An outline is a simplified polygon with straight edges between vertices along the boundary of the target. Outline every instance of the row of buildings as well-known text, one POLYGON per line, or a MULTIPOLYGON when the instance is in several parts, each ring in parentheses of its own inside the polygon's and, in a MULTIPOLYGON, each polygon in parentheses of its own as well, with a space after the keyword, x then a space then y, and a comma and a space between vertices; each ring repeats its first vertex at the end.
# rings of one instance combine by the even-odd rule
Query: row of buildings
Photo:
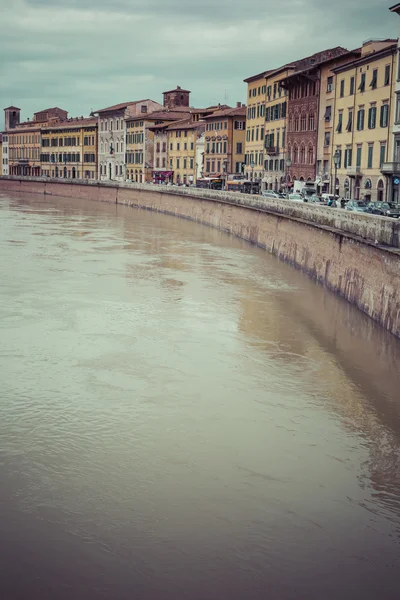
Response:
MULTIPOLYGON (((5 109, 5 128, 0 141, 2 174, 39 176, 161 183, 196 184, 200 179, 221 180, 226 184, 230 179, 250 181, 252 189, 290 190, 299 181, 320 193, 333 192, 348 198, 399 201, 400 171, 400 67, 398 39, 368 40, 359 48, 350 50, 340 47, 331 48, 246 78, 247 104, 237 103, 235 107, 224 105, 196 108, 190 105, 190 91, 179 88, 164 92, 162 104, 150 99, 121 103, 94 111, 89 117, 70 118, 65 110, 53 108, 34 113, 32 120, 20 122, 20 109, 12 106, 5 109)), ((389 10, 400 15, 400 3, 389 10)))

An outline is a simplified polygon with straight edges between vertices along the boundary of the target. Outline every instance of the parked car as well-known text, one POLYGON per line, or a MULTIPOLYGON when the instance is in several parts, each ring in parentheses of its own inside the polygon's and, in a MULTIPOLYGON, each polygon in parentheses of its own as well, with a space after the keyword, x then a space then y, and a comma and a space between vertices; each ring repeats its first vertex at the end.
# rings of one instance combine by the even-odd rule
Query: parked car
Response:
POLYGON ((307 202, 307 201, 302 195, 298 194, 289 194, 288 197, 289 200, 297 201, 299 202, 303 202, 303 201, 307 202))
POLYGON ((278 198, 280 197, 279 194, 273 191, 269 190, 264 190, 261 195, 264 197, 269 198, 278 198))
POLYGON ((346 210, 357 212, 361 212, 368 213, 368 207, 367 203, 363 201, 353 200, 349 200, 346 205, 346 210))
POLYGON ((370 213, 395 218, 400 218, 400 206, 392 203, 382 202, 370 202, 368 205, 368 209, 370 213))

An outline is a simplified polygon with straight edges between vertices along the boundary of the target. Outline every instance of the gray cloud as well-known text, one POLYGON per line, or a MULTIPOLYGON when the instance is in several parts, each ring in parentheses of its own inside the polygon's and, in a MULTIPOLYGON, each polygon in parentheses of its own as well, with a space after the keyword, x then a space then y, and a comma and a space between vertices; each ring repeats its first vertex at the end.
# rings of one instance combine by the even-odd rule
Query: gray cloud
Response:
POLYGON ((361 45, 363 40, 373 37, 396 37, 398 29, 398 17, 391 14, 381 0, 337 0, 334 4, 317 0, 253 0, 247 5, 237 0, 146 0, 68 0, 14 0, 0 3, 0 21, 3 27, 0 42, 0 99, 3 107, 13 103, 23 108, 23 117, 30 117, 33 112, 47 106, 60 105, 72 115, 87 114, 92 109, 127 100, 148 97, 161 101, 163 90, 179 85, 192 90, 192 104, 199 106, 226 100, 230 103, 246 99, 246 87, 242 80, 251 75, 328 47, 340 45, 350 49, 361 45))

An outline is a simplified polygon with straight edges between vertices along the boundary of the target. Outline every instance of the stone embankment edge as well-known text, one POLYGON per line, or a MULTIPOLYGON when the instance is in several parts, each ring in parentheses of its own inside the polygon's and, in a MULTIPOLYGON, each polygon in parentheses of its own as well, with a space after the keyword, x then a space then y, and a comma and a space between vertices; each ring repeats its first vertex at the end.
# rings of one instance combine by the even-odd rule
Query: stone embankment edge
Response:
POLYGON ((220 229, 264 248, 281 259, 306 273, 355 305, 395 335, 400 337, 400 276, 399 221, 392 219, 353 214, 343 210, 291 202, 284 200, 271 201, 255 196, 249 196, 215 191, 139 184, 89 181, 61 181, 48 178, 32 178, 0 177, 0 191, 5 190, 98 200, 117 203, 160 212, 185 218, 220 229))

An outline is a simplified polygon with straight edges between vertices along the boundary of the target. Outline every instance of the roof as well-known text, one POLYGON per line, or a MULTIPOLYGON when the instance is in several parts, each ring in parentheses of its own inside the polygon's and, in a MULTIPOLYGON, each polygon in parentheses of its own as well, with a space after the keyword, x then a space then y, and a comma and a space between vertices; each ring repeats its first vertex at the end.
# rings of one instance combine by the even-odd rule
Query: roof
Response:
POLYGON ((10 106, 4 109, 5 110, 22 110, 19 108, 14 106, 10 106))
POLYGON ((204 123, 200 121, 201 122, 194 122, 190 117, 185 119, 180 119, 175 121, 171 123, 165 123, 151 126, 150 129, 153 130, 161 129, 168 130, 187 130, 198 129, 204 127, 204 123))
POLYGON ((72 118, 64 120, 61 120, 50 125, 41 128, 44 130, 63 129, 69 129, 74 127, 91 126, 96 126, 98 122, 96 118, 92 118, 88 117, 89 118, 72 118))
POLYGON ((273 70, 267 70, 260 73, 256 75, 252 76, 251 76, 243 80, 246 83, 250 83, 262 78, 266 77, 267 75, 273 72, 273 70))
POLYGON ((191 93, 191 91, 183 89, 179 86, 178 85, 175 89, 164 92, 162 93, 165 94, 171 93, 174 92, 178 92, 191 93))
POLYGON ((100 113, 110 111, 114 111, 121 110, 131 105, 138 104, 142 102, 146 102, 150 100, 151 99, 141 99, 143 100, 129 101, 113 105, 105 108, 92 111, 92 114, 100 113))
POLYGON ((139 115, 131 117, 126 119, 127 122, 137 121, 152 120, 160 120, 158 119, 170 121, 176 120, 182 118, 182 112, 190 112, 190 108, 187 106, 185 111, 166 110, 162 111, 156 111, 149 113, 143 113, 139 115))
POLYGON ((242 106, 244 107, 229 108, 221 110, 214 111, 213 113, 204 117, 204 120, 206 120, 223 117, 230 117, 241 116, 245 117, 247 113, 247 106, 242 106))
POLYGON ((332 72, 336 74, 347 70, 356 66, 364 64, 373 61, 378 60, 381 58, 394 53, 397 51, 397 41, 394 43, 374 52, 371 52, 360 56, 344 64, 332 69, 332 72))
POLYGON ((66 112, 68 112, 64 110, 59 107, 50 107, 52 108, 48 108, 37 111, 33 114, 36 115, 45 112, 59 111, 66 112))
POLYGON ((395 12, 399 14, 400 12, 400 3, 394 5, 390 7, 389 8, 389 9, 391 12, 395 12))
POLYGON ((333 48, 318 52, 298 60, 292 61, 278 67, 248 78, 243 81, 249 83, 263 77, 278 74, 280 71, 291 68, 297 73, 304 69, 321 64, 322 60, 318 60, 319 56, 326 56, 326 60, 331 60, 344 53, 348 53, 348 50, 339 46, 333 48))

